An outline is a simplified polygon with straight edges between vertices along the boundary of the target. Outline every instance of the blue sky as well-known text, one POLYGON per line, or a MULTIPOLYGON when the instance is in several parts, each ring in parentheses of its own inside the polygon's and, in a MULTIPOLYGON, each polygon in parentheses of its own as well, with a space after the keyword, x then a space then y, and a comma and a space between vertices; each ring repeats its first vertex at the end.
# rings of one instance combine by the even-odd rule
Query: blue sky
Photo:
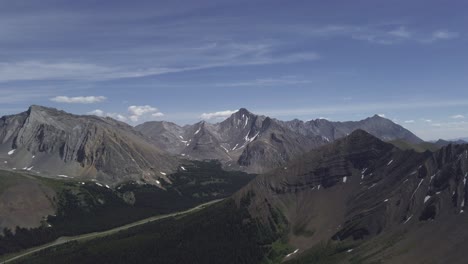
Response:
POLYGON ((361 119, 374 114, 382 114, 411 130, 424 139, 468 137, 468 18, 465 14, 468 7, 466 1, 391 0, 347 1, 227 1, 223 0, 171 1, 50 1, 14 1, 0 0, 0 115, 17 113, 34 104, 56 107, 73 113, 107 115, 135 124, 150 120, 167 120, 182 124, 197 122, 202 118, 215 122, 243 106, 254 112, 286 120, 296 118, 307 120, 323 117, 336 121, 361 119))

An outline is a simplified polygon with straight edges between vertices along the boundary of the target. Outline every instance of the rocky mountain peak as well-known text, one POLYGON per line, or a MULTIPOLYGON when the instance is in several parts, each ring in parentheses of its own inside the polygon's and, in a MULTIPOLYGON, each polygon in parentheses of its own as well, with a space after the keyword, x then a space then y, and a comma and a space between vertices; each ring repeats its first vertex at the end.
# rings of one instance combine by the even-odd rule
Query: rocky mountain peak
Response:
POLYGON ((236 114, 241 116, 244 115, 249 116, 254 115, 254 114, 250 112, 250 111, 245 108, 240 108, 236 113, 236 114))

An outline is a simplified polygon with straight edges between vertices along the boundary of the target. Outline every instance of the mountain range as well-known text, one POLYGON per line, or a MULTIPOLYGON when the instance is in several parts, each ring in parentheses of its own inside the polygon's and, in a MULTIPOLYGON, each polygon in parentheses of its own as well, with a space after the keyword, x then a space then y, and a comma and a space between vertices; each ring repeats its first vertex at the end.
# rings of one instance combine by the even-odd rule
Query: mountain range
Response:
POLYGON ((349 135, 307 153, 279 168, 258 176, 233 196, 221 203, 194 214, 157 223, 152 223, 101 239, 72 245, 26 258, 23 263, 46 263, 52 258, 59 263, 90 263, 101 262, 124 263, 130 259, 136 263, 232 263, 446 263, 466 263, 465 250, 468 246, 468 229, 466 211, 468 164, 468 145, 448 145, 435 152, 416 152, 412 150, 401 150, 361 130, 356 130, 349 135))
POLYGON ((283 121, 264 116, 254 114, 243 108, 238 111, 225 120, 214 124, 202 121, 192 125, 180 126, 173 123, 162 121, 147 122, 134 127, 107 117, 100 117, 89 115, 74 115, 56 109, 33 105, 27 111, 15 115, 5 116, 0 119, 0 168, 29 171, 37 174, 55 177, 75 177, 81 179, 95 180, 113 186, 124 181, 133 180, 157 185, 160 180, 170 181, 166 176, 177 170, 178 165, 184 160, 202 160, 213 159, 221 161, 225 169, 238 170, 254 173, 263 173, 276 167, 280 167, 304 153, 344 137, 358 129, 362 129, 385 141, 397 139, 412 143, 421 143, 421 139, 399 125, 377 115, 357 122, 332 122, 324 119, 320 119, 304 122, 299 120, 283 121))
POLYGON ((332 122, 325 119, 318 119, 305 122, 300 120, 282 121, 268 117, 254 114, 243 108, 222 122, 211 124, 204 121, 192 125, 182 126, 163 121, 155 121, 143 123, 134 128, 153 140, 155 145, 173 154, 194 159, 219 159, 228 167, 255 173, 263 173, 275 167, 279 167, 308 151, 312 150, 346 136, 358 129, 362 129, 383 140, 387 141, 399 139, 414 144, 424 142, 409 131, 387 119, 381 117, 377 115, 357 122, 332 122))

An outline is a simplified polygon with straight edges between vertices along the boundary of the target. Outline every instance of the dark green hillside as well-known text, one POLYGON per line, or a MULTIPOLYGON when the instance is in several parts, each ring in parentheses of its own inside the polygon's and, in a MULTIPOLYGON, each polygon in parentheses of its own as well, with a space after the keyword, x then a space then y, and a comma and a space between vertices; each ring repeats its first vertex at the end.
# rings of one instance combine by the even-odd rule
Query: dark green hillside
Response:
POLYGON ((246 208, 250 202, 248 197, 241 201, 240 207, 231 199, 198 212, 183 217, 170 219, 141 226, 107 237, 83 243, 66 244, 57 249, 45 251, 26 259, 21 263, 50 263, 50 259, 54 259, 54 263, 166 263, 194 263, 206 264, 213 263, 231 263, 235 264, 266 263, 277 263, 289 250, 281 240, 281 235, 286 230, 285 221, 273 208, 271 213, 278 216, 270 219, 270 224, 265 225, 253 219, 246 208))
MULTIPOLYGON (((187 209, 208 201, 227 197, 249 182, 255 176, 241 172, 227 172, 222 169, 220 164, 216 162, 195 162, 187 165, 169 177, 173 183, 162 183, 164 190, 153 185, 141 185, 131 182, 119 186, 114 190, 94 182, 78 182, 70 180, 56 180, 32 176, 27 176, 55 190, 55 195, 50 197, 55 208, 55 215, 50 214, 41 226, 33 228, 16 228, 16 233, 11 230, 4 230, 4 236, 0 236, 0 254, 16 251, 49 242, 61 236, 70 236, 109 229, 155 215, 164 214, 187 209)), ((16 178, 0 181, 5 186, 16 178)), ((16 173, 18 180, 25 176, 16 173)))

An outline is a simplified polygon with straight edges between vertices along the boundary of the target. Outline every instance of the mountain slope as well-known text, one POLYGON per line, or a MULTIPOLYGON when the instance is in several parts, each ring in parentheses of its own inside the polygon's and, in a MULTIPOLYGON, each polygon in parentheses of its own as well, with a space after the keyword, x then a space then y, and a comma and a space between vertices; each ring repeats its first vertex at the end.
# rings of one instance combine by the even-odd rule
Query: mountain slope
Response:
POLYGON ((72 262, 89 263, 96 260, 123 263, 127 257, 144 264, 157 260, 167 263, 183 263, 190 256, 191 263, 279 263, 284 260, 290 263, 443 263, 448 260, 452 263, 466 263, 463 253, 467 246, 468 228, 465 204, 468 193, 466 185, 468 174, 468 145, 450 145, 434 153, 426 152, 402 151, 359 129, 346 137, 302 156, 286 166, 257 177, 230 200, 188 217, 148 225, 97 241, 72 246, 36 256, 28 260, 32 263, 43 263, 52 257, 60 263, 72 262), (187 255, 179 252, 192 252, 187 255))
POLYGON ((62 175, 62 177, 71 176, 88 179, 96 179, 105 183, 114 184, 129 179, 153 182, 158 178, 165 177, 160 172, 170 172, 177 166, 177 160, 150 143, 148 139, 128 125, 109 118, 102 118, 94 116, 79 116, 66 113, 55 109, 38 106, 32 106, 25 112, 12 116, 5 116, 0 119, 0 159, 4 168, 29 171, 53 176, 62 175))

